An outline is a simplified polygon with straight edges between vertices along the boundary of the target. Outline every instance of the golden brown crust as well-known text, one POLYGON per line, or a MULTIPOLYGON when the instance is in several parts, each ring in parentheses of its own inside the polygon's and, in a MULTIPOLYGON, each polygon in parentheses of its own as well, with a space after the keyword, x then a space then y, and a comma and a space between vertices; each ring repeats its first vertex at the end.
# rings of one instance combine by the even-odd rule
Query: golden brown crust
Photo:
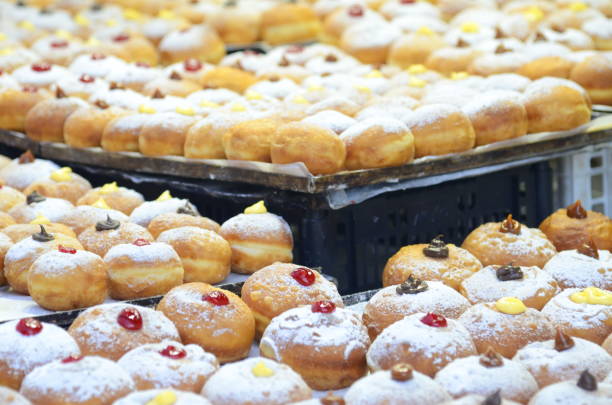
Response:
POLYGON ((83 102, 79 99, 73 98, 61 98, 59 99, 53 98, 44 100, 37 104, 31 109, 27 113, 24 126, 26 134, 31 138, 38 141, 63 142, 64 138, 63 132, 64 124, 69 115, 81 107, 83 102))
POLYGON ((537 59, 527 63, 520 67, 516 73, 534 80, 544 77, 557 77, 566 79, 569 78, 571 70, 574 66, 574 62, 558 56, 551 56, 537 59))
POLYGON ((116 191, 108 193, 102 192, 100 187, 91 190, 77 201, 77 205, 92 205, 102 197, 108 206, 129 216, 133 210, 144 202, 144 198, 140 193, 121 187, 116 191))
POLYGON ((12 240, 5 235, 0 232, 0 286, 6 285, 6 279, 4 273, 4 259, 7 251, 13 244, 12 240))
POLYGON ((72 173, 72 179, 65 181, 56 181, 50 178, 37 181, 29 185, 23 192, 26 196, 35 191, 44 196, 50 198, 61 198, 69 201, 74 204, 91 189, 91 184, 84 178, 78 174, 72 173))
POLYGON ((190 94, 199 90, 201 90, 201 86, 196 82, 186 79, 182 79, 163 78, 154 80, 146 84, 143 89, 143 95, 152 96, 159 90, 163 95, 182 97, 186 97, 190 94))
POLYGON ((107 151, 113 152, 122 151, 128 151, 139 152, 139 147, 138 138, 144 122, 140 115, 128 113, 124 116, 117 117, 108 122, 103 131, 100 141, 101 147, 107 151), (132 122, 135 124, 127 125, 132 122))
POLYGON ((316 38, 321 28, 318 18, 310 6, 303 4, 299 4, 281 3, 263 12, 262 17, 262 38, 265 42, 275 45, 284 43, 299 42, 314 39, 316 38))
POLYGON ((78 239, 85 249, 102 257, 115 245, 131 243, 138 239, 142 239, 149 242, 153 242, 154 238, 145 228, 137 224, 129 222, 122 222, 118 229, 110 231, 96 231, 96 225, 91 225, 78 235, 78 239))
MULTIPOLYGON (((149 40, 142 36, 132 32, 126 41, 116 42, 105 42, 91 50, 92 52, 115 56, 128 62, 141 62, 153 66, 157 65, 159 61, 159 56, 155 47, 149 40)), ((139 91, 140 89, 137 85, 134 90, 139 91)))
MULTIPOLYGON (((424 121, 416 121, 411 125, 409 125, 414 137, 415 151, 415 157, 420 157, 434 155, 441 155, 466 151, 471 149, 475 146, 476 136, 473 127, 467 115, 457 109, 455 112, 450 110, 446 113, 436 114, 435 119, 428 119, 424 121)), ((449 108, 445 104, 444 108, 449 108)))
POLYGON ((278 124, 276 120, 272 119, 260 119, 241 122, 231 127, 222 137, 223 148, 227 159, 256 161, 267 162, 271 162, 270 151, 270 145, 275 134, 278 124))
POLYGON ((192 125, 185 137, 184 152, 185 157, 189 158, 206 159, 224 159, 226 158, 223 146, 223 136, 230 127, 239 122, 238 116, 227 116, 231 121, 223 125, 214 125, 210 120, 204 119, 199 121, 192 125))
POLYGON ((14 207, 26 203, 26 197, 24 193, 12 187, 6 186, 2 186, 0 189, 0 211, 8 212, 14 207))
POLYGON ((535 133, 551 131, 561 131, 575 128, 590 121, 591 111, 588 103, 584 96, 579 90, 564 86, 555 86, 550 88, 550 91, 536 93, 524 98, 524 104, 528 115, 529 129, 529 133, 535 133))
POLYGON ((598 104, 612 105, 612 62, 603 55, 597 54, 586 58, 574 67, 569 76, 571 80, 576 82, 586 89, 590 96, 593 103, 598 104))
POLYGON ((508 98, 505 98, 492 105, 488 105, 476 110, 466 112, 473 126, 476 138, 476 146, 484 145, 522 136, 526 134, 528 128, 527 113, 523 104, 517 100, 515 101, 508 98))
POLYGON ((178 213, 163 213, 152 219, 148 226, 148 230, 155 239, 163 232, 167 230, 187 226, 197 227, 219 233, 220 225, 216 222, 206 217, 196 216, 178 213))
POLYGON ((17 131, 21 132, 25 132, 25 120, 28 113, 35 105, 51 96, 47 91, 40 89, 34 92, 19 90, 13 90, 9 89, 0 93, 0 127, 4 129, 17 131))
POLYGON ((190 127, 195 123, 195 119, 190 119, 184 115, 181 119, 173 119, 168 117, 162 118, 160 116, 158 120, 151 120, 143 125, 139 134, 138 142, 140 151, 143 155, 150 156, 157 156, 172 155, 183 156, 186 135, 190 127), (161 119, 166 120, 170 119, 173 124, 163 125, 161 119))
POLYGON ((565 250, 576 249, 591 239, 594 241, 598 249, 608 250, 612 251, 612 220, 605 215, 594 211, 587 211, 587 217, 583 219, 571 218, 567 215, 567 210, 564 208, 556 211, 544 220, 540 225, 540 230, 542 230, 559 251, 565 250))
POLYGON ((451 244, 447 244, 449 251, 449 257, 442 259, 428 257, 424 255, 423 250, 428 244, 416 244, 406 246, 402 248, 388 260, 383 272, 383 286, 400 284, 406 280, 410 275, 423 280, 438 280, 443 282, 453 288, 458 290, 462 281, 482 268, 482 265, 476 257, 466 250, 451 244))
POLYGON ((215 354, 221 363, 239 360, 248 356, 255 334, 255 322, 248 306, 236 295, 228 291, 219 289, 204 283, 189 283, 172 289, 159 303, 157 309, 163 312, 176 326, 184 344, 194 343, 200 345, 208 352, 215 354), (215 306, 205 301, 200 298, 214 291, 221 291, 229 298, 229 305, 223 306, 215 306))
POLYGON ((611 356, 612 354, 612 332, 605 340, 602 344, 602 346, 611 356))
POLYGON ((15 219, 14 221, 13 217, 6 213, 0 211, 0 230, 10 225, 12 225, 16 224, 15 219))
POLYGON ((344 164, 346 155, 346 148, 341 139, 332 130, 301 122, 294 122, 280 126, 273 139, 271 145, 271 159, 273 163, 284 164, 298 162, 303 162, 313 175, 330 174, 341 170, 344 164))
POLYGON ((416 33, 403 36, 394 42, 390 49, 387 61, 389 64, 397 66, 403 69, 415 64, 424 64, 433 52, 446 46, 445 42, 438 34, 427 35, 416 33))
POLYGON ((206 26, 201 26, 206 28, 201 31, 202 34, 198 43, 191 46, 186 46, 181 49, 169 49, 165 47, 162 39, 161 48, 161 60, 163 64, 168 65, 180 62, 190 58, 195 58, 199 60, 211 63, 217 63, 225 56, 226 52, 225 45, 219 37, 214 29, 211 29, 206 26))
POLYGON ((236 68, 219 66, 206 72, 202 77, 202 80, 204 88, 225 88, 242 94, 246 89, 256 82, 257 82, 257 78, 253 74, 236 68))
POLYGON ((257 11, 239 5, 237 6, 224 7, 219 13, 214 14, 210 22, 223 41, 228 44, 248 44, 257 41, 260 32, 261 24, 261 14, 257 11))
POLYGON ((481 54, 477 51, 469 49, 464 52, 459 52, 451 54, 442 51, 449 48, 443 48, 430 54, 425 63, 425 64, 429 69, 434 70, 442 74, 448 75, 454 72, 466 72, 471 63, 481 54))
POLYGON ((64 124, 64 139, 67 145, 79 148, 95 147, 100 146, 103 132, 108 123, 114 119, 128 114, 127 111, 113 107, 105 109, 90 107, 81 107, 72 113, 66 120, 64 124))
MULTIPOLYGON (((40 231, 40 225, 34 224, 18 224, 10 225, 2 229, 2 232, 8 236, 16 243, 40 231)), ((59 233, 72 238, 76 239, 76 233, 69 227, 63 224, 57 223, 44 224, 45 229, 50 233, 54 234, 59 233)))

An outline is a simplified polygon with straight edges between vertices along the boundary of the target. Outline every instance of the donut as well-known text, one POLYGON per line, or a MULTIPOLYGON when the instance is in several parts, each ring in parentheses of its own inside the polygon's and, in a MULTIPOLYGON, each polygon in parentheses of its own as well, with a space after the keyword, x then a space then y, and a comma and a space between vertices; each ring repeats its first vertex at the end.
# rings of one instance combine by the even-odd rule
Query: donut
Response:
MULTIPOLYGON (((602 344, 602 346, 608 353, 612 355, 612 337, 611 339, 612 334, 610 335, 608 335, 608 336, 602 344)), ((612 378, 607 378, 607 380, 605 381, 609 382, 612 378)))
MULTIPOLYGON (((158 64, 160 57, 156 48, 149 40, 142 36, 124 32, 119 32, 108 40, 103 42, 98 46, 91 49, 94 53, 100 53, 115 56, 127 62, 132 62, 154 66, 158 64)), ((161 43, 160 50, 161 52, 161 43)))
POLYGON ((526 110, 520 99, 521 97, 519 93, 508 91, 494 91, 484 93, 481 97, 466 104, 462 109, 469 119, 473 127, 475 134, 475 146, 479 146, 510 139, 516 138, 527 134, 528 124, 526 110))
POLYGON ((0 211, 6 212, 10 211, 13 207, 21 205, 26 203, 26 196, 20 191, 14 188, 7 185, 0 185, 0 211))
POLYGON ((138 139, 139 149, 142 154, 146 156, 153 156, 174 155, 183 156, 185 139, 188 130, 196 121, 194 117, 189 116, 173 112, 152 114, 141 128, 138 139))
POLYGON ((612 331, 612 293, 593 287, 588 287, 583 289, 575 288, 566 289, 551 299, 542 310, 543 314, 548 317, 553 324, 567 334, 572 336, 577 337, 601 344, 612 331))
POLYGON ((244 274, 251 274, 264 267, 276 262, 283 262, 290 263, 293 258, 293 237, 290 227, 282 217, 268 212, 262 201, 246 209, 244 214, 239 214, 229 219, 222 224, 220 230, 221 237, 230 243, 232 252, 231 266, 233 271, 244 274))
POLYGON ((336 307, 343 307, 343 303, 335 285, 316 271, 300 265, 287 263, 274 263, 259 270, 251 275, 244 283, 241 290, 241 298, 250 308, 255 319, 257 336, 260 337, 272 319, 290 309, 303 305, 307 305, 324 300, 333 302, 336 307))
MULTIPOLYGON (((375 372, 355 382, 347 391, 345 397, 345 403, 359 405, 373 405, 383 403, 399 403, 407 405, 431 405, 438 404, 450 398, 441 386, 429 377, 413 369, 408 363, 398 363, 389 370, 375 372)), ((322 399, 321 403, 325 404, 322 399)))
POLYGON ((386 62, 391 46, 401 35, 400 29, 393 25, 380 21, 365 21, 353 25, 347 28, 343 33, 340 40, 340 48, 363 63, 368 64, 382 64, 386 62))
POLYGON ((144 390, 166 388, 170 388, 188 392, 199 393, 205 382, 219 367, 217 360, 213 355, 204 351, 201 347, 192 344, 185 345, 172 341, 163 341, 159 343, 148 344, 138 347, 126 353, 118 360, 117 364, 129 373, 135 384, 137 390, 144 390))
POLYGON ((7 252, 13 244, 13 241, 5 234, 0 232, 0 286, 5 285, 6 283, 6 279, 4 275, 4 269, 3 271, 4 263, 4 259, 7 252))
POLYGON ((43 216, 52 222, 60 222, 74 207, 69 201, 59 198, 47 198, 41 195, 36 190, 26 196, 26 203, 12 208, 8 213, 19 223, 28 223, 35 220, 38 216, 43 216))
POLYGON ((516 72, 518 74, 533 80, 539 79, 545 77, 554 77, 568 79, 575 63, 563 57, 557 56, 545 56, 528 62, 522 65, 516 72))
POLYGON ((334 11, 324 17, 322 31, 320 35, 321 42, 332 44, 338 44, 343 33, 347 28, 355 24, 363 22, 376 22, 385 21, 379 14, 359 3, 341 5, 334 11))
POLYGON ((144 197, 139 193, 134 190, 128 189, 124 187, 119 187, 116 182, 112 182, 93 189, 89 191, 77 201, 77 205, 90 205, 103 198, 106 204, 111 208, 121 212, 129 216, 133 210, 144 202, 144 197))
POLYGON ((545 313, 525 306, 520 299, 509 297, 503 297, 495 302, 481 303, 476 304, 468 309, 458 319, 470 333, 479 353, 485 353, 490 347, 506 358, 512 358, 518 349, 532 342, 548 340, 554 338, 555 332, 554 326, 545 313))
POLYGON ((612 57, 601 54, 597 54, 592 56, 587 57, 583 60, 575 65, 568 77, 573 81, 582 86, 588 93, 590 98, 594 104, 612 105, 612 85, 609 78, 612 73, 612 57))
POLYGON ((590 404, 604 404, 610 401, 612 397, 612 384, 598 384, 597 381, 586 368, 581 375, 577 382, 573 381, 565 381, 550 385, 542 389, 535 394, 529 402, 529 405, 539 405, 550 404, 569 405, 579 403, 586 400, 590 404))
POLYGON ((208 379, 202 391, 202 395, 214 405, 234 404, 239 405, 280 405, 312 398, 312 391, 300 376, 288 366, 262 357, 254 357, 226 365, 222 367, 208 379), (231 385, 232 389, 228 389, 231 385))
POLYGON ((446 47, 446 43, 441 37, 431 30, 427 28, 420 28, 415 32, 399 37, 392 45, 388 53, 387 63, 404 69, 408 68, 412 65, 418 64, 422 64, 426 62, 430 54, 439 49, 446 47))
POLYGON ((8 226, 16 224, 16 223, 12 216, 5 212, 0 211, 0 231, 4 228, 8 226))
POLYGON ((103 101, 98 101, 92 106, 79 108, 69 115, 64 124, 64 142, 72 147, 79 148, 97 147, 101 146, 101 141, 105 128, 110 121, 122 116, 127 115, 127 111, 116 107, 111 107, 103 101))
POLYGON ((76 405, 96 405, 109 404, 135 390, 134 383, 128 374, 114 362, 98 356, 70 356, 63 359, 46 364, 37 368, 24 378, 21 388, 21 394, 28 398, 34 405, 60 405, 68 403, 76 405))
POLYGON ((12 76, 23 86, 30 86, 48 89, 56 82, 67 75, 67 70, 63 67, 57 65, 53 65, 45 62, 39 62, 37 63, 33 63, 29 65, 24 65, 16 69, 12 72, 12 76))
POLYGON ((78 76, 69 75, 59 80, 51 86, 51 90, 57 92, 60 88, 66 96, 79 98, 88 101, 93 95, 108 89, 108 84, 102 80, 86 74, 78 76))
POLYGON ((216 356, 220 363, 224 363, 239 360, 248 356, 255 333, 255 321, 248 306, 237 296, 233 293, 216 288, 204 283, 188 283, 171 289, 159 303, 157 308, 173 321, 180 333, 183 343, 188 344, 196 344, 216 356))
POLYGON ((146 95, 152 96, 158 91, 165 95, 181 97, 186 97, 190 94, 199 90, 201 90, 201 86, 197 83, 189 79, 184 79, 181 74, 175 71, 172 71, 169 76, 165 77, 166 76, 159 77, 147 83, 144 87, 142 92, 146 95))
POLYGON ((192 226, 185 226, 164 231, 157 238, 157 242, 166 243, 174 248, 180 258, 184 271, 183 281, 187 282, 203 282, 212 284, 220 282, 229 276, 232 256, 232 250, 229 243, 215 232, 210 230, 192 226))
POLYGON ((519 405, 519 403, 517 402, 501 398, 499 391, 485 397, 485 396, 474 394, 464 396, 460 398, 442 403, 441 405, 484 405, 488 404, 511 405, 519 405))
POLYGON ((46 231, 43 225, 40 225, 40 232, 36 233, 31 236, 16 243, 7 251, 4 260, 4 274, 13 291, 22 294, 28 294, 28 276, 29 270, 33 262, 44 253, 57 249, 60 247, 71 249, 82 249, 82 247, 76 239, 59 233, 51 234, 46 231))
POLYGON ((164 294, 174 287, 183 284, 184 269, 177 252, 169 245, 165 243, 152 243, 144 239, 137 239, 130 243, 117 244, 110 248, 104 256, 104 261, 107 267, 111 297, 118 300, 127 300, 164 294))
POLYGON ((382 117, 366 119, 350 127, 341 134, 340 138, 346 146, 346 168, 350 170, 398 166, 408 163, 415 158, 415 139, 412 132, 403 122, 393 119, 382 117))
POLYGON ((535 266, 543 268, 547 261, 556 254, 556 249, 543 232, 535 228, 530 228, 513 219, 511 214, 503 222, 492 222, 481 225, 470 233, 463 242, 462 247, 479 259, 483 266, 494 265, 504 265, 511 263, 517 266, 535 266))
POLYGON ((458 290, 462 281, 483 267, 477 258, 468 251, 452 244, 446 244, 440 235, 432 240, 430 244, 423 244, 409 245, 402 248, 387 261, 382 276, 384 287, 403 283, 410 276, 423 280, 441 281, 454 289, 458 290))
POLYGON ((603 381, 612 369, 612 357, 600 346, 587 340, 571 337, 558 330, 555 339, 541 342, 533 342, 520 349, 512 360, 523 364, 534 377, 540 388, 559 382, 578 379, 584 370, 584 359, 588 359, 588 370, 599 381, 603 381))
POLYGON ((27 275, 27 288, 30 295, 35 302, 43 308, 55 311, 60 311, 88 307, 103 303, 108 293, 108 279, 105 262, 97 255, 87 251, 60 246, 57 250, 50 251, 38 257, 32 264, 27 275))
POLYGON ((24 190, 24 194, 29 195, 35 191, 43 196, 51 198, 61 198, 67 200, 72 204, 76 204, 77 200, 92 188, 90 183, 84 177, 72 172, 71 167, 63 167, 51 173, 47 179, 39 180, 31 184, 24 190))
POLYGON ((149 242, 153 242, 154 238, 147 230, 139 225, 129 222, 120 222, 113 217, 108 215, 106 219, 88 227, 78 235, 78 239, 85 249, 102 257, 113 247, 120 244, 132 243, 137 240, 143 240, 149 242))
POLYGON ((407 280, 398 286, 392 286, 386 287, 377 292, 366 304, 362 317, 371 339, 373 340, 391 325, 409 315, 416 313, 427 313, 431 312, 447 318, 456 319, 470 307, 470 303, 454 289, 438 281, 426 281, 410 276, 407 280))
POLYGON ((178 331, 171 321, 162 313, 149 308, 121 303, 99 305, 88 309, 78 315, 69 328, 68 332, 78 344, 83 355, 92 356, 101 356, 115 361, 134 348, 147 344, 161 342, 167 339, 179 342, 181 341, 178 331))
POLYGON ((91 76, 89 77, 104 79, 112 70, 124 68, 126 64, 123 60, 111 55, 106 55, 102 53, 90 53, 77 56, 69 66, 68 70, 80 78, 84 75, 91 76))
POLYGON ((60 222, 74 230, 77 235, 79 235, 90 227, 111 217, 118 221, 125 222, 129 221, 129 217, 121 212, 110 208, 103 197, 100 197, 100 199, 92 205, 80 205, 74 208, 65 215, 63 217, 60 222))
POLYGON ((547 263, 544 267, 544 271, 554 278, 561 288, 585 288, 592 286, 607 290, 612 290, 612 255, 609 251, 603 250, 598 250, 596 245, 592 241, 574 250, 561 251, 550 260, 547 263))
POLYGON ((79 108, 87 106, 86 102, 79 98, 69 97, 59 88, 56 89, 55 98, 46 99, 38 103, 32 108, 28 112, 25 118, 24 128, 28 137, 37 141, 64 142, 63 128, 67 117, 79 108))
POLYGON ((55 234, 62 234, 73 239, 77 237, 73 230, 65 225, 58 223, 51 223, 48 219, 43 216, 39 216, 29 224, 19 224, 9 225, 0 231, 5 234, 15 243, 27 238, 36 233, 40 230, 40 224, 44 225, 46 230, 50 233, 55 234))
POLYGON ((148 231, 156 238, 164 231, 181 227, 197 227, 205 230, 209 230, 218 233, 220 229, 220 225, 216 222, 209 218, 200 216, 192 210, 190 206, 186 204, 186 206, 178 208, 176 213, 171 212, 160 214, 151 220, 148 226, 148 231))
POLYGON ((223 41, 227 44, 237 44, 241 45, 256 42, 259 36, 261 25, 262 16, 260 11, 255 8, 251 8, 251 4, 243 2, 227 2, 222 4, 219 10, 210 16, 210 23, 223 41))
POLYGON ((499 391, 499 396, 525 405, 538 389, 536 380, 523 365, 515 361, 504 358, 493 350, 490 350, 480 356, 472 356, 456 359, 438 372, 434 380, 454 398, 460 398, 467 395, 474 394, 485 396, 491 396, 499 391))
POLYGON ((35 105, 42 101, 51 97, 50 93, 44 89, 33 86, 25 86, 15 89, 6 89, 0 92, 0 127, 4 129, 17 131, 21 132, 25 132, 25 120, 28 113, 35 105))
POLYGON ((103 149, 110 152, 127 151, 139 152, 139 135, 143 125, 149 120, 150 114, 131 114, 117 117, 108 122, 104 129, 100 140, 100 144, 103 149))
POLYGON ((30 150, 26 150, 18 159, 14 159, 11 163, 0 169, 0 179, 3 180, 5 185, 21 191, 37 180, 43 179, 59 168, 56 164, 50 161, 42 159, 36 159, 30 150))
POLYGON ((407 316, 384 329, 374 340, 367 353, 367 360, 368 366, 372 371, 389 370, 397 363, 408 363, 417 371, 431 377, 446 365, 456 359, 477 354, 476 348, 468 330, 459 322, 431 312, 427 313, 418 312, 407 316))
POLYGON ((267 9, 262 13, 261 28, 261 36, 264 41, 272 45, 296 42, 302 42, 315 39, 319 33, 321 29, 320 23, 315 13, 308 5, 296 3, 279 3, 267 9))
POLYGON ((302 162, 311 174, 316 175, 330 174, 338 172, 343 168, 347 154, 344 142, 330 129, 303 121, 301 122, 293 122, 280 126, 272 137, 270 145, 270 155, 272 163, 283 164, 302 162))
POLYGON ((155 201, 148 201, 141 204, 133 210, 130 215, 130 221, 138 224, 144 227, 148 226, 152 219, 163 213, 172 212, 176 212, 179 208, 186 207, 190 207, 192 211, 197 213, 197 209, 187 200, 172 197, 172 196, 168 190, 165 190, 155 201))
MULTIPOLYGON (((106 79, 110 84, 109 88, 105 95, 111 99, 106 99, 97 93, 91 96, 90 100, 94 102, 100 100, 107 102, 110 105, 115 105, 129 107, 132 102, 137 101, 142 101, 147 99, 138 94, 143 92, 144 86, 148 83, 162 76, 162 71, 152 67, 151 63, 139 62, 127 64, 120 69, 110 71, 106 77, 106 79), (129 95, 129 97, 125 100, 130 102, 127 106, 120 101, 116 104, 116 98, 129 95)), ((133 109, 133 104, 130 109, 133 109)))
POLYGON ((460 109, 449 104, 432 104, 418 108, 406 119, 406 123, 414 135, 415 153, 415 157, 421 157, 431 155, 440 155, 465 151, 474 148, 476 137, 474 129, 467 115, 463 113, 460 109))
POLYGON ((610 28, 609 21, 610 15, 608 15, 608 19, 595 19, 589 20, 582 24, 582 29, 586 34, 590 35, 594 42, 595 48, 602 51, 608 51, 612 50, 612 31, 610 28))
POLYGON ((548 301, 560 291, 558 284, 551 274, 535 266, 528 267, 522 266, 506 265, 504 266, 487 266, 462 281, 460 291, 472 304, 484 302, 492 302, 504 297, 511 296, 518 298, 528 307, 541 310, 548 301))
POLYGON ((18 390, 22 383, 23 378, 34 369, 57 359, 61 359, 71 355, 78 355, 80 351, 78 345, 66 331, 55 325, 41 322, 32 318, 24 318, 20 320, 9 321, 0 325, 0 335, 3 343, 0 347, 0 385, 18 390))
POLYGON ((159 44, 159 49, 162 63, 167 65, 172 63, 181 62, 188 58, 194 58, 203 62, 215 63, 221 60, 225 54, 225 47, 223 42, 212 28, 206 25, 196 25, 184 29, 172 31, 163 37, 159 44))
POLYGON ((227 159, 234 160, 246 160, 267 162, 271 162, 270 151, 270 145, 275 135, 277 123, 274 119, 263 118, 265 119, 252 120, 241 122, 233 126, 223 135, 222 140, 224 152, 227 159))
POLYGON ((308 116, 300 121, 305 123, 329 129, 339 135, 348 128, 356 123, 354 119, 340 112, 333 110, 324 110, 308 116))
POLYGON ((457 47, 445 47, 432 52, 424 63, 426 67, 445 75, 449 75, 454 72, 465 72, 476 58, 481 55, 481 52, 470 47, 461 41, 457 45, 457 47))
POLYGON ((220 66, 206 71, 202 77, 203 85, 205 89, 227 89, 242 94, 245 90, 256 82, 257 78, 251 73, 234 67, 220 66))
POLYGON ((151 390, 138 391, 130 394, 120 399, 113 404, 116 405, 155 405, 167 403, 172 400, 172 405, 212 405, 209 401, 203 397, 194 393, 178 391, 170 389, 155 389, 151 390))
POLYGON ((0 387, 0 400, 3 404, 8 405, 32 405, 30 401, 17 392, 9 388, 4 387, 0 387))
POLYGON ((552 131, 560 131, 572 129, 590 121, 591 112, 590 107, 590 101, 586 98, 588 93, 578 85, 568 80, 547 77, 535 81, 529 84, 525 90, 523 99, 528 117, 528 133, 534 133, 552 131))

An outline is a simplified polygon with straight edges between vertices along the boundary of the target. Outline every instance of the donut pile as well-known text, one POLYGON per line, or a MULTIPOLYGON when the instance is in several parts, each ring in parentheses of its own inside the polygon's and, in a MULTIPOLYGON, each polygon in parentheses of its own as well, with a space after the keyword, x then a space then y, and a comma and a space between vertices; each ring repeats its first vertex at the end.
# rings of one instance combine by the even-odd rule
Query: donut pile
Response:
POLYGON ((57 7, 34 8, 20 2, 0 4, 0 128, 24 132, 36 141, 64 142, 76 148, 99 147, 111 152, 130 151, 149 156, 177 155, 189 158, 243 160, 283 164, 302 162, 313 175, 403 165, 419 157, 463 152, 479 146, 541 132, 570 130, 589 122, 592 103, 612 105, 611 19, 609 7, 599 4, 530 1, 494 2, 441 2, 437 7, 425 1, 392 0, 387 2, 323 0, 310 5, 305 2, 230 1, 222 5, 206 2, 143 1, 130 2, 130 9, 107 4, 85 7, 86 2, 58 1, 57 7), (317 37, 324 42, 308 46, 279 45, 263 55, 250 50, 225 55, 224 41, 249 43, 260 36, 272 44, 317 37))
POLYGON ((548 216, 538 228, 530 228, 512 218, 480 225, 467 236, 461 247, 445 243, 440 235, 429 243, 405 246, 389 259, 383 271, 383 286, 362 308, 345 306, 336 286, 314 270, 291 262, 291 232, 282 218, 266 212, 262 201, 220 225, 198 215, 195 207, 164 192, 158 200, 146 202, 136 192, 110 184, 93 190, 82 177, 26 153, 0 170, 0 255, 3 259, 3 274, 14 291, 29 294, 41 305, 52 310, 92 306, 81 313, 67 330, 29 318, 0 324, 0 387, 0 400, 3 404, 146 405, 214 404, 275 405, 294 403, 319 404, 532 404, 608 404, 612 398, 612 219, 582 207, 579 201, 548 216), (209 284, 226 276, 230 269, 249 275, 239 296, 209 284), (155 309, 123 303, 101 304, 108 293, 117 300, 165 294, 155 309), (326 397, 312 400, 313 391, 331 391, 326 397))
POLYGON ((95 188, 85 179, 66 167, 61 168, 50 161, 35 158, 28 152, 13 161, 0 157, 0 286, 8 283, 12 291, 30 295, 41 307, 51 310, 67 310, 100 304, 109 296, 120 301, 164 294, 172 288, 185 282, 220 283, 231 271, 248 274, 277 261, 288 262, 292 260, 293 239, 289 226, 284 219, 267 211, 262 201, 220 225, 211 219, 200 216, 196 208, 187 200, 173 197, 165 190, 156 201, 145 201, 140 193, 111 183, 95 188))

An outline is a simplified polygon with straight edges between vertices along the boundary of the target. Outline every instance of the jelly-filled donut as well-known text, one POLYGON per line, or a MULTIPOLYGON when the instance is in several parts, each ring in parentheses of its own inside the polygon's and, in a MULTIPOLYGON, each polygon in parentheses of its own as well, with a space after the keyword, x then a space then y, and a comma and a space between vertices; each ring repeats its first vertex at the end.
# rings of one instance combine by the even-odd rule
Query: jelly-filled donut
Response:
POLYGON ((131 243, 139 239, 152 242, 154 239, 147 229, 134 223, 123 221, 118 218, 108 214, 105 218, 86 228, 79 234, 78 239, 85 249, 102 257, 114 246, 121 244, 131 243))
POLYGON ((545 405, 549 404, 570 405, 581 403, 603 405, 608 404, 612 398, 612 384, 603 383, 599 384, 593 375, 586 369, 586 368, 577 380, 559 382, 545 387, 536 393, 529 402, 529 405, 545 405))

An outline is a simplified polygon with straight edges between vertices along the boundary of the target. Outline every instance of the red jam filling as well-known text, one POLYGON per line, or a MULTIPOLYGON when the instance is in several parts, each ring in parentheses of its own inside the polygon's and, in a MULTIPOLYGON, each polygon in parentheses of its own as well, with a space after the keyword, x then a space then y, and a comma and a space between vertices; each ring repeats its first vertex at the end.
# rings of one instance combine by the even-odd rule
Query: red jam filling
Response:
POLYGON ((323 313, 327 314, 335 312, 336 306, 333 302, 329 301, 316 301, 318 302, 313 303, 311 307, 311 311, 314 313, 323 313))
POLYGON ((304 48, 303 46, 299 45, 294 45, 287 47, 287 48, 285 52, 290 53, 299 53, 303 52, 304 48))
POLYGON ((137 246, 143 246, 150 245, 150 242, 144 239, 140 238, 134 241, 133 244, 137 246))
POLYGON ((291 274, 292 278, 296 280, 300 284, 304 286, 311 286, 316 281, 316 276, 314 272, 310 269, 302 267, 295 269, 291 274))
POLYGON ((118 316, 117 321, 122 327, 128 330, 133 330, 133 331, 142 329, 143 321, 140 313, 137 309, 133 308, 125 308, 120 312, 118 316))
POLYGON ((30 93, 36 93, 38 92, 38 88, 34 86, 25 86, 21 89, 25 92, 30 93))
POLYGON ((81 82, 86 83, 93 83, 95 80, 95 78, 87 74, 83 74, 79 79, 81 82))
POLYGON ((69 43, 67 41, 63 40, 59 40, 55 41, 52 41, 49 45, 53 48, 64 48, 68 47, 69 43))
POLYGON ((41 62, 43 63, 38 63, 32 64, 31 69, 36 72, 45 72, 51 70, 51 65, 47 63, 41 62))
POLYGON ((42 331, 43 327, 42 323, 35 319, 31 318, 24 318, 19 321, 16 326, 17 332, 24 336, 33 336, 38 334, 42 331))
POLYGON ((357 4, 350 7, 349 6, 348 12, 349 16, 354 17, 362 17, 364 14, 364 10, 362 6, 357 4))
POLYGON ((216 306, 222 306, 229 305, 229 300, 228 296, 224 293, 220 291, 213 291, 203 296, 203 300, 212 304, 216 306))
POLYGON ((135 65, 142 68, 150 68, 150 65, 149 64, 145 62, 139 61, 140 62, 136 62, 135 65))
POLYGON ((426 314, 422 319, 421 317, 421 322, 429 326, 434 327, 447 327, 447 321, 444 316, 430 312, 426 314))
POLYGON ((70 356, 65 358, 60 361, 65 364, 68 363, 72 363, 77 362, 83 359, 83 356, 77 355, 72 355, 70 356))
POLYGON ((69 254, 76 254, 77 250, 73 248, 69 247, 64 247, 66 246, 59 245, 58 247, 58 251, 69 254))
POLYGON ((172 359, 180 359, 185 358, 187 354, 185 350, 181 348, 177 348, 177 347, 173 345, 169 345, 159 352, 161 355, 172 359))
POLYGON ((94 60, 102 60, 106 58, 106 55, 105 55, 101 53, 94 53, 91 55, 91 59, 94 60))
POLYGON ((129 40, 130 36, 126 34, 119 34, 114 37, 113 36, 113 41, 118 42, 123 42, 129 40))
POLYGON ((191 72, 195 72, 201 70, 203 65, 200 61, 196 59, 191 58, 186 60, 185 60, 183 64, 185 72, 186 71, 191 72))

